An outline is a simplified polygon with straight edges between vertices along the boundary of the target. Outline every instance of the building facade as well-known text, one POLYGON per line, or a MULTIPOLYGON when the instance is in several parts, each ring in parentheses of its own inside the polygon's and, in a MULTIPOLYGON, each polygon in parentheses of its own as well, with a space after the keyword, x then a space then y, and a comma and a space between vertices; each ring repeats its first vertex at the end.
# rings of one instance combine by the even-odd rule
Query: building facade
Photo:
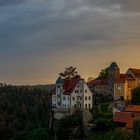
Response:
POLYGON ((87 85, 87 84, 84 79, 77 78, 73 78, 69 80, 64 80, 60 77, 59 77, 56 82, 56 86, 53 92, 52 97, 52 105, 54 108, 61 109, 66 109, 64 110, 76 108, 83 109, 87 109, 92 108, 93 100, 93 98, 92 93, 87 85))

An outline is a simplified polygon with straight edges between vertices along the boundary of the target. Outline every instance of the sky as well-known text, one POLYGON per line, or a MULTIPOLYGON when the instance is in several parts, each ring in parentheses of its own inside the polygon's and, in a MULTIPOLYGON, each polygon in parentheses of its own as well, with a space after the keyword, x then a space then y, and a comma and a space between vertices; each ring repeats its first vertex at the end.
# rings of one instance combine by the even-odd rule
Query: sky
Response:
POLYGON ((116 61, 118 64, 122 72, 126 72, 128 68, 132 67, 135 68, 140 68, 140 7, 139 9, 140 0, 0 0, 0 77, 0 82, 5 82, 11 84, 43 84, 54 83, 59 73, 69 66, 75 66, 82 77, 86 79, 89 77, 96 77, 100 71, 102 69, 110 65, 111 61, 116 61))

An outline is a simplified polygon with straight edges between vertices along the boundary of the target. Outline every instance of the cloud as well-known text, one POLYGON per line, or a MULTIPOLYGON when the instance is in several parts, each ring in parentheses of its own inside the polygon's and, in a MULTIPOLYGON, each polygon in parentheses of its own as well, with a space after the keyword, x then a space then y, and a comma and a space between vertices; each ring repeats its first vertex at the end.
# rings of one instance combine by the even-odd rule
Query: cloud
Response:
MULTIPOLYGON (((140 21, 139 0, 72 0, 17 0, 0 0, 0 62, 6 62, 2 66, 1 71, 9 70, 5 74, 12 72, 12 76, 13 74, 19 68, 19 75, 24 73, 24 75, 33 69, 37 69, 33 72, 35 72, 37 75, 38 67, 43 67, 44 63, 51 66, 51 60, 49 63, 48 59, 52 58, 54 52, 58 58, 61 53, 55 53, 59 50, 61 50, 63 55, 69 48, 73 51, 77 48, 83 54, 82 50, 86 52, 86 48, 92 48, 92 51, 99 48, 106 49, 112 49, 118 47, 117 45, 121 46, 122 42, 127 42, 131 43, 133 41, 139 42, 140 33, 139 28, 140 21), (24 67, 28 67, 28 70, 23 71, 24 67), (47 60, 45 63, 45 58, 47 60), (24 64, 23 66, 20 64, 24 64), (9 65, 11 69, 10 71, 9 65)), ((80 53, 76 56, 80 59, 80 53)), ((0 76, 5 73, 0 72, 0 76)), ((32 75, 31 72, 27 75, 32 75)), ((66 56, 63 58, 66 59, 66 56)))

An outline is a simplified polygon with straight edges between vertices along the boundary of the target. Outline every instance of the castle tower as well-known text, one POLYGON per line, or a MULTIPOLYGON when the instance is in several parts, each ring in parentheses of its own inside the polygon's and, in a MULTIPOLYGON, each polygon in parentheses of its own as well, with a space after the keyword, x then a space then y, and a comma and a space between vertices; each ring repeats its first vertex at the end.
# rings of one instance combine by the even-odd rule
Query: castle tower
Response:
POLYGON ((114 84, 115 80, 119 79, 120 77, 120 69, 117 64, 116 62, 112 62, 108 69, 109 75, 109 83, 110 91, 109 89, 110 95, 112 95, 113 97, 114 93, 114 84))
POLYGON ((61 106, 61 101, 63 93, 63 85, 64 81, 61 77, 58 77, 57 81, 56 79, 56 94, 57 106, 56 104, 57 108, 61 108, 62 104, 61 106))
POLYGON ((112 62, 111 65, 110 64, 108 71, 109 69, 109 78, 111 78, 114 82, 115 80, 120 78, 120 69, 117 64, 116 62, 112 62))

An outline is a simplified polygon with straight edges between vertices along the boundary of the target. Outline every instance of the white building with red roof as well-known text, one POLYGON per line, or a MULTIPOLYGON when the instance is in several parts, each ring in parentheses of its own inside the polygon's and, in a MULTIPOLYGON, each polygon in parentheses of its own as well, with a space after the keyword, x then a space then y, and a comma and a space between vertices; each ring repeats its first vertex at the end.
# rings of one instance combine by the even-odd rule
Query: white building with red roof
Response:
POLYGON ((87 84, 84 79, 78 78, 73 78, 68 80, 64 80, 60 77, 59 77, 56 82, 56 86, 54 90, 53 89, 52 98, 52 106, 58 109, 67 109, 76 108, 87 109, 92 108, 93 100, 92 93, 87 85, 87 84))

